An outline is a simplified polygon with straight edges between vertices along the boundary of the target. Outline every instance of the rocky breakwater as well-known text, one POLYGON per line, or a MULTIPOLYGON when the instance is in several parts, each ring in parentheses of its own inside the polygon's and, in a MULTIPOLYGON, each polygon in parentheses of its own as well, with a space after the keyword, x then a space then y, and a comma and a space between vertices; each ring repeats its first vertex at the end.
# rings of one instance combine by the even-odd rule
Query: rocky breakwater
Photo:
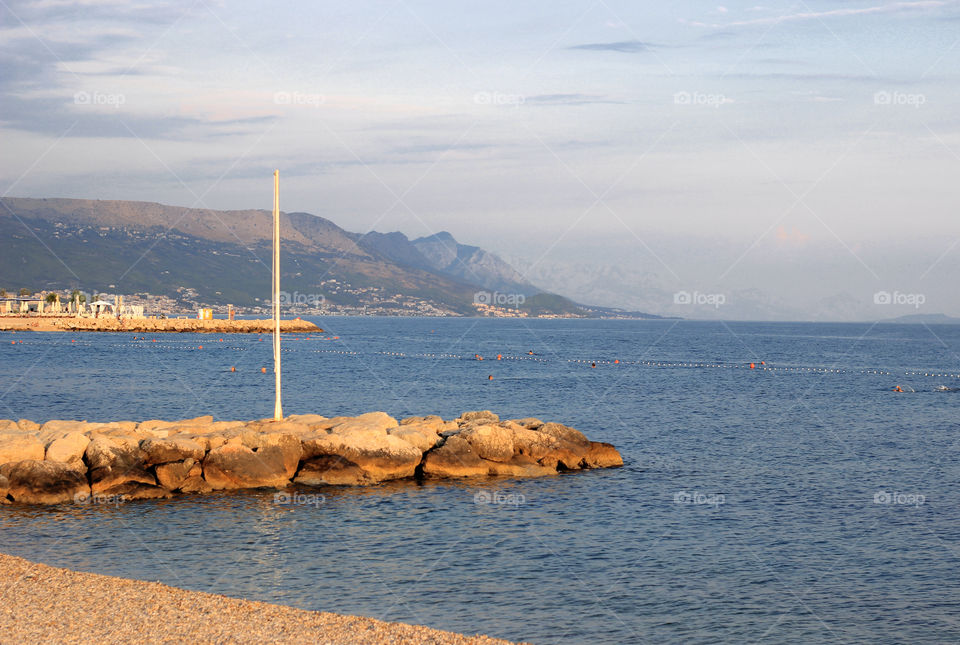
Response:
POLYGON ((591 441, 577 430, 558 423, 546 423, 534 418, 503 420, 490 411, 464 412, 459 418, 446 421, 437 416, 411 417, 399 421, 380 411, 353 417, 326 417, 319 415, 292 415, 283 420, 215 421, 210 416, 178 421, 160 421, 96 423, 57 420, 39 424, 26 420, 0 420, 0 503, 52 504, 102 499, 121 500, 169 497, 177 494, 267 487, 349 485, 368 485, 390 480, 504 477, 541 477, 567 471, 622 466, 622 457, 611 444, 591 441))

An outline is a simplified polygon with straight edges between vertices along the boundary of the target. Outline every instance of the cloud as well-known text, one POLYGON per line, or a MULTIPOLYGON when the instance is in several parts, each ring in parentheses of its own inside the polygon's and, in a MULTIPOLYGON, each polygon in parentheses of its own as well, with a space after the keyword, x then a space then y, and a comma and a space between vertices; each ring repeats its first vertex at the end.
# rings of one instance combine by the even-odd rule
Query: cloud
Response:
POLYGON ((652 47, 650 44, 635 40, 624 41, 605 43, 589 43, 572 46, 567 48, 573 50, 602 51, 610 51, 624 53, 638 53, 651 51, 652 47))
POLYGON ((896 2, 870 7, 834 9, 825 11, 811 11, 752 19, 721 24, 711 24, 698 21, 692 21, 680 20, 685 24, 700 27, 725 28, 780 24, 790 22, 836 18, 878 14, 896 14, 908 12, 936 9, 960 4, 957 0, 919 0, 911 2, 896 2))
POLYGON ((526 104, 547 105, 577 105, 600 104, 622 104, 626 102, 610 99, 603 96, 577 93, 570 93, 568 94, 547 94, 531 96, 526 98, 526 104))

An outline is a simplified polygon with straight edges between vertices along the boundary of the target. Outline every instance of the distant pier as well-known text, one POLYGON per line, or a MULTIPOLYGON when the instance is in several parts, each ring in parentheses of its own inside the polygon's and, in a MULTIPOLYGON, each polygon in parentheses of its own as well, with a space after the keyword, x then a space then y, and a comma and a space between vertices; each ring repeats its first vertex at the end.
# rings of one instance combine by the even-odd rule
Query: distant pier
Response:
MULTIPOLYGON (((246 320, 175 318, 119 318, 112 316, 103 316, 98 318, 67 316, 0 316, 0 331, 85 331, 151 333, 176 332, 187 333, 256 333, 263 334, 272 333, 274 324, 273 320, 246 320)), ((281 320, 281 331, 288 333, 318 333, 324 331, 313 323, 302 319, 281 320)))

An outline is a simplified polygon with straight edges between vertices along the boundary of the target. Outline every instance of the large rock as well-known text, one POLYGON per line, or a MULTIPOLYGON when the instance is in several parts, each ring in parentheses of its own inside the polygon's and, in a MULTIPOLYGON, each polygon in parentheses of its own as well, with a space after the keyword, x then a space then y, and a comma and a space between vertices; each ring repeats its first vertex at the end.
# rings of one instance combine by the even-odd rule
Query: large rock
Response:
POLYGON ((491 423, 478 416, 461 424, 457 432, 444 431, 445 443, 425 454, 423 476, 434 478, 459 477, 475 477, 489 475, 524 477, 542 476, 563 471, 587 468, 619 466, 623 463, 620 455, 612 445, 589 441, 582 433, 570 427, 555 423, 544 424, 535 419, 521 420, 524 424, 513 421, 491 423))
POLYGON ((400 438, 381 430, 381 434, 375 434, 370 428, 347 434, 321 432, 303 441, 304 461, 294 482, 307 485, 366 485, 383 481, 411 477, 415 474, 423 455, 421 450, 400 438))
POLYGON ((445 422, 438 416, 428 416, 426 417, 412 417, 402 420, 398 427, 388 429, 387 432, 409 443, 422 452, 427 452, 436 446, 442 440, 440 435, 445 429, 445 422))
POLYGON ((139 448, 144 454, 144 464, 148 466, 192 459, 197 461, 202 460, 206 452, 206 448, 198 443, 188 438, 179 436, 164 438, 151 438, 140 441, 139 448))
POLYGON ((126 482, 92 494, 91 503, 102 504, 114 504, 131 500, 168 498, 173 496, 170 491, 158 486, 134 482, 126 482))
POLYGON ((48 461, 27 460, 0 466, 0 476, 6 479, 7 495, 17 502, 37 504, 54 504, 73 501, 90 495, 90 489, 85 476, 65 463, 48 461))
POLYGON ((491 411, 487 410, 481 411, 470 411, 462 413, 459 420, 463 422, 481 421, 485 423, 496 423, 500 421, 499 416, 491 411))
POLYGON ((315 426, 326 422, 330 419, 322 415, 314 414, 304 414, 296 415, 287 416, 286 421, 294 424, 310 426, 315 426))
POLYGON ((72 433, 85 434, 89 431, 91 425, 84 421, 64 420, 51 420, 42 425, 38 433, 38 437, 48 445, 53 440, 64 437, 72 433))
POLYGON ((33 434, 19 433, 0 434, 0 465, 27 460, 43 461, 45 452, 43 443, 33 434))
MULTIPOLYGON (((245 425, 239 432, 251 435, 268 434, 283 434, 300 436, 313 432, 312 428, 307 424, 286 420, 276 421, 272 420, 267 420, 255 421, 245 425)), ((239 429, 232 429, 224 434, 231 435, 237 433, 239 429)))
POLYGON ((38 433, 41 427, 38 423, 25 419, 20 419, 17 423, 18 428, 23 432, 35 434, 38 433))
POLYGON ((253 447, 244 444, 243 437, 237 437, 225 444, 210 451, 203 460, 203 478, 215 490, 266 487, 283 487, 289 484, 297 469, 301 454, 301 443, 299 438, 293 435, 276 433, 258 436, 253 447))
POLYGON ((601 442, 590 442, 590 447, 586 456, 586 460, 589 467, 594 468, 606 468, 623 466, 623 461, 622 457, 618 451, 612 444, 601 442))
POLYGON ((485 476, 490 474, 490 463, 480 457, 474 450, 470 443, 459 435, 454 435, 447 438, 443 444, 425 455, 423 463, 423 473, 425 477, 434 478, 459 478, 485 476))
POLYGON ((557 423, 550 422, 544 424, 536 430, 540 433, 555 437, 560 440, 584 447, 588 446, 590 442, 584 434, 573 428, 557 423))
POLYGON ((475 453, 481 458, 493 461, 502 462, 508 461, 515 455, 513 438, 514 432, 511 428, 498 425, 474 425, 460 433, 459 437, 467 441, 475 453))
POLYGON ((336 417, 318 425, 319 428, 328 423, 330 432, 343 435, 354 435, 363 434, 371 436, 384 436, 387 430, 399 426, 397 420, 383 412, 372 412, 353 417, 336 417))
POLYGON ((51 441, 46 449, 45 460, 50 461, 66 463, 75 469, 85 473, 87 469, 86 465, 83 461, 83 457, 90 442, 89 438, 80 432, 73 431, 51 441))
POLYGON ((201 463, 192 458, 188 458, 183 461, 163 464, 156 466, 155 471, 159 485, 165 489, 173 491, 179 489, 189 477, 202 477, 202 468, 201 463))
POLYGON ((9 479, 4 475, 0 474, 0 504, 9 503, 10 500, 7 499, 9 488, 9 479))
POLYGON ((156 486, 156 479, 147 471, 144 461, 145 455, 136 444, 132 445, 118 442, 112 438, 100 435, 94 435, 85 452, 85 459, 89 467, 92 493, 104 493, 110 489, 124 484, 135 483, 156 486))

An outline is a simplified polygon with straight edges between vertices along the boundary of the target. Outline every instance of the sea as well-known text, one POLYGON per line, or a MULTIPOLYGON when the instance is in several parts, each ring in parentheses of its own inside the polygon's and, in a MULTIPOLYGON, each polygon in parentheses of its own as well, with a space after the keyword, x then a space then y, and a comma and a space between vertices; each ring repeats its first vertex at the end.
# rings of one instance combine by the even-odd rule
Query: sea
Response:
MULTIPOLYGON (((533 417, 567 424, 620 449, 625 466, 530 480, 404 481, 363 488, 305 488, 225 493, 116 504, 0 507, 0 551, 51 565, 310 609, 360 615, 535 643, 943 643, 960 639, 960 325, 703 322, 675 320, 571 320, 315 317, 324 332, 283 338, 283 411, 347 416, 380 409, 398 418, 436 413, 449 420, 468 410, 493 410, 503 418, 533 417)), ((210 414, 219 420, 271 417, 274 397, 270 338, 256 335, 158 335, 0 332, 0 418, 112 420, 180 419, 210 414)))

